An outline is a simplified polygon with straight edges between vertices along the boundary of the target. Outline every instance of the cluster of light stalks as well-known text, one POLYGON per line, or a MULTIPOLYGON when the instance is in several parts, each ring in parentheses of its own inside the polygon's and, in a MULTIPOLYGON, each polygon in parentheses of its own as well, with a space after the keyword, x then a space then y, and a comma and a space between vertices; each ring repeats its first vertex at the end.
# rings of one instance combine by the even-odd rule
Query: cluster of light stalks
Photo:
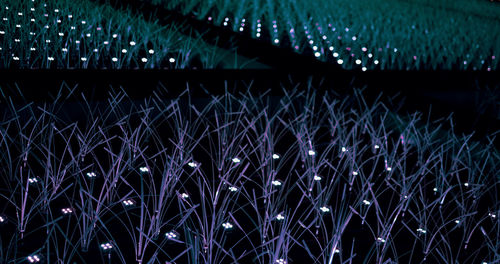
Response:
POLYGON ((350 1, 340 0, 300 1, 244 0, 240 1, 218 0, 147 0, 173 9, 177 9, 186 14, 193 13, 201 19, 212 21, 218 25, 231 28, 237 32, 249 32, 253 38, 263 38, 277 45, 289 46, 298 52, 316 56, 318 59, 340 64, 347 69, 399 69, 404 70, 443 69, 478 70, 490 71, 498 68, 500 57, 500 28, 499 24, 500 8, 497 4, 481 0, 437 1, 419 0, 362 0, 350 1))
POLYGON ((365 102, 361 89, 342 99, 328 93, 317 93, 311 88, 304 91, 284 88, 282 96, 276 97, 246 89, 244 93, 192 98, 188 89, 178 97, 165 100, 163 88, 141 101, 133 101, 123 91, 110 93, 106 101, 93 101, 75 93, 76 89, 64 86, 51 103, 21 102, 4 97, 1 101, 0 154, 0 212, 1 218, 0 263, 34 262, 57 263, 88 262, 141 263, 377 263, 472 263, 500 261, 500 232, 498 190, 500 155, 493 146, 471 141, 470 136, 458 136, 425 119, 418 113, 402 116, 391 113, 382 101, 365 102))
POLYGON ((218 65, 223 54, 218 50, 202 41, 201 34, 193 31, 190 36, 180 34, 180 29, 187 25, 173 24, 163 26, 157 21, 148 21, 143 17, 133 13, 129 10, 117 10, 108 5, 100 5, 88 0, 81 1, 59 0, 50 1, 30 0, 7 0, 0 3, 0 68, 84 68, 110 68, 114 69, 133 68, 177 68, 181 69, 194 67, 201 68, 214 68, 218 65), (212 53, 218 53, 215 57, 212 53))

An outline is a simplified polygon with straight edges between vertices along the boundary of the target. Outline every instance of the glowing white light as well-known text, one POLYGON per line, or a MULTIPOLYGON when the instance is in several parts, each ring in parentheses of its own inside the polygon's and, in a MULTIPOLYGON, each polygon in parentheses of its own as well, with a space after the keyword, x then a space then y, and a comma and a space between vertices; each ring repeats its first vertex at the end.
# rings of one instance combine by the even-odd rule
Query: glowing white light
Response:
POLYGON ((104 250, 109 250, 113 248, 112 244, 108 242, 106 243, 104 243, 99 246, 104 250))
POLYGON ((281 157, 277 154, 273 154, 272 157, 274 159, 278 159, 281 157))
POLYGON ((189 195, 185 193, 182 193, 181 196, 181 198, 185 199, 189 198, 189 195))
POLYGON ((334 52, 333 55, 334 57, 338 57, 340 55, 336 52, 334 52))
POLYGON ((347 152, 347 148, 343 147, 342 148, 342 152, 347 152))
POLYGON ((2 223, 6 221, 5 217, 4 216, 0 216, 0 223, 2 223))
POLYGON ((44 42, 48 43, 51 43, 51 40, 49 39, 44 42))
POLYGON ((271 183, 273 184, 271 185, 277 186, 281 186, 282 185, 281 181, 277 180, 273 180, 271 183))
POLYGON ((319 48, 317 46, 313 46, 313 50, 315 51, 319 48))
POLYGON ((175 59, 174 58, 170 58, 169 61, 170 63, 174 63, 175 61, 175 59))
POLYGON ((134 200, 130 199, 126 199, 128 200, 124 200, 122 203, 126 206, 131 206, 135 204, 134 200))
POLYGON ((69 20, 70 19, 74 17, 70 14, 71 15, 68 15, 69 20))
POLYGON ((36 183, 39 181, 35 178, 28 178, 29 183, 36 183))
POLYGON ((82 24, 86 24, 86 21, 81 21, 82 24))
POLYGON ((98 52, 98 49, 96 48, 92 51, 96 53, 98 52))
POLYGON ((109 41, 104 41, 103 43, 104 45, 108 45, 109 43, 109 41))
POLYGON ((375 149, 379 149, 381 147, 379 145, 375 145, 374 147, 375 149))
POLYGON ((260 37, 262 35, 260 33, 256 33, 256 37, 260 37))
POLYGON ((242 27, 240 27, 239 30, 241 32, 245 29, 242 27))
POLYGON ((69 29, 74 30, 77 28, 75 26, 70 26, 72 27, 69 29))
POLYGON ((378 65, 376 64, 379 64, 379 62, 380 61, 376 60, 375 59, 374 64, 378 65))
POLYGON ((362 51, 365 52, 367 51, 367 48, 366 47, 362 47, 362 51))
POLYGON ((319 209, 324 213, 326 213, 330 212, 330 209, 328 207, 324 206, 319 209))
POLYGON ((55 9, 54 12, 57 13, 59 12, 59 9, 55 9))
POLYGON ((464 186, 467 187, 469 186, 469 183, 465 182, 467 183, 464 183, 464 186))
POLYGON ((48 57, 49 62, 50 61, 54 61, 54 57, 48 57))
POLYGON ((235 192, 239 189, 237 188, 232 186, 228 188, 231 192, 235 192))
POLYGON ((319 52, 315 52, 314 56, 315 54, 315 57, 320 57, 321 55, 321 53, 319 52))
POLYGON ((277 44, 279 43, 279 39, 274 39, 274 43, 277 44))
POLYGON ((433 188, 433 191, 436 192, 439 190, 437 188, 433 188))
POLYGON ((223 229, 229 229, 233 228, 233 225, 231 223, 227 222, 225 223, 224 223, 221 225, 225 228, 223 229))
POLYGON ((458 224, 461 222, 459 220, 455 220, 455 223, 458 224))
POLYGON ((334 47, 332 46, 330 46, 329 49, 331 51, 333 51, 334 47))
POLYGON ((226 22, 224 22, 223 25, 226 26, 229 24, 226 22))
POLYGON ((378 237, 377 240, 377 242, 384 243, 386 242, 386 240, 380 237, 378 237))
POLYGON ((352 38, 353 41, 356 41, 357 39, 356 35, 355 37, 354 35, 352 38))
POLYGON ((394 48, 394 52, 397 52, 399 50, 396 48, 394 48))
POLYGON ((31 22, 35 22, 35 19, 33 18, 30 19, 31 22))
POLYGON ((496 215, 491 213, 487 214, 492 218, 496 218, 496 215))
POLYGON ((81 60, 81 61, 86 62, 87 60, 87 58, 86 57, 82 57, 81 60))
POLYGON ((30 263, 35 263, 40 261, 40 259, 38 255, 31 255, 33 256, 28 256, 27 259, 30 263))
POLYGON ((113 34, 112 36, 113 38, 117 38, 119 36, 117 34, 113 34))
POLYGON ((154 54, 155 53, 153 49, 149 49, 148 53, 149 51, 149 54, 154 54))
POLYGON ((362 67, 362 71, 366 71, 368 69, 366 67, 362 67))
POLYGON ((115 57, 113 57, 112 60, 113 62, 117 62, 119 60, 115 57))
POLYGON ((321 181, 322 177, 318 176, 319 175, 314 175, 313 179, 316 181, 321 181))
POLYGON ((136 44, 136 42, 134 41, 130 41, 130 43, 128 43, 132 46, 135 46, 136 44))
POLYGON ((140 60, 144 63, 146 63, 148 61, 147 58, 143 58, 140 60))
POLYGON ((87 177, 92 178, 96 177, 96 173, 92 172, 89 172, 85 175, 87 175, 87 177))
POLYGON ((282 259, 277 259, 276 262, 278 264, 286 264, 287 263, 286 260, 282 259))
POLYGON ((313 150, 309 150, 308 153, 309 156, 312 156, 316 155, 316 152, 313 150))
POLYGON ((327 36, 323 35, 322 39, 323 37, 323 40, 325 40, 327 39, 327 36))
POLYGON ((354 62, 359 65, 360 63, 361 65, 361 60, 359 59, 358 59, 354 62))
POLYGON ((21 28, 21 25, 20 24, 16 24, 16 28, 21 28))
POLYGON ((343 64, 343 60, 342 59, 338 59, 340 60, 337 60, 338 65, 339 64, 343 64))
POLYGON ((188 165, 189 166, 193 168, 197 167, 199 165, 195 162, 189 162, 188 165))
POLYGON ((168 238, 167 239, 171 240, 172 239, 176 239, 178 236, 176 232, 172 231, 168 232, 164 235, 168 238))
POLYGON ((415 231, 422 233, 423 234, 427 233, 426 232, 426 230, 419 228, 415 231))
POLYGON ((68 215, 66 214, 71 214, 73 212, 72 208, 64 208, 61 210, 63 214, 68 215))
POLYGON ((18 61, 19 61, 19 57, 15 56, 14 55, 13 60, 18 61))
POLYGON ((284 220, 285 217, 281 214, 281 213, 277 215, 276 219, 279 221, 284 220))
POLYGON ((65 36, 64 35, 64 33, 60 32, 57 34, 61 37, 65 36))
POLYGON ((371 203, 371 202, 367 200, 363 200, 362 202, 366 205, 370 205, 371 203))
POLYGON ((0 35, 4 35, 5 33, 5 31, 0 31, 0 35))
POLYGON ((88 33, 87 32, 86 37, 91 37, 91 35, 92 34, 88 33))
POLYGON ((126 49, 122 49, 122 51, 121 52, 125 54, 126 52, 127 54, 127 50, 126 49))
POLYGON ((315 42, 313 40, 309 40, 309 44, 311 45, 315 42))
POLYGON ((340 253, 340 250, 339 249, 335 249, 334 252, 335 253, 340 253))
POLYGON ((231 160, 235 163, 239 163, 242 161, 237 157, 236 157, 231 160))

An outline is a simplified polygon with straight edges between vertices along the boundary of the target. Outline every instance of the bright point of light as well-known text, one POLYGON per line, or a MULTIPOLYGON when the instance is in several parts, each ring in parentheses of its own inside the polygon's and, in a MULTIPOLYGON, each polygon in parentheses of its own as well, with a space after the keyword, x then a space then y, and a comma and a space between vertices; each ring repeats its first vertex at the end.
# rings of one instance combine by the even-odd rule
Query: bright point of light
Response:
POLYGON ((338 59, 340 60, 337 60, 338 65, 339 64, 343 64, 343 60, 342 59, 338 59))
POLYGON ((426 230, 419 228, 415 231, 422 233, 423 234, 427 233, 426 232, 426 230))
POLYGON ((358 172, 354 171, 353 170, 352 175, 357 176, 358 174, 358 172))
POLYGON ((322 38, 324 39, 322 40, 324 40, 328 39, 327 38, 324 34, 322 38))
POLYGON ((66 215, 69 214, 71 214, 73 212, 72 208, 65 208, 61 209, 62 213, 66 215))
POLYGON ((313 156, 317 153, 313 150, 309 150, 308 153, 309 156, 313 156))
POLYGON ((469 186, 469 183, 465 182, 467 183, 464 183, 464 186, 467 187, 469 186))
POLYGON ((437 188, 433 188, 433 191, 436 192, 439 190, 437 188))
POLYGON ((491 213, 487 214, 492 218, 496 218, 496 215, 491 213))
POLYGON ((109 41, 104 41, 103 43, 104 45, 108 45, 109 43, 109 41))
POLYGON ((136 44, 136 42, 134 41, 130 41, 130 43, 128 43, 132 46, 135 46, 136 44))
POLYGON ((347 148, 343 147, 342 148, 342 152, 347 152, 347 148))
POLYGON ((29 183, 35 183, 39 181, 35 178, 30 178, 28 179, 29 183))
POLYGON ((309 40, 309 44, 311 45, 315 42, 313 40, 309 40))
POLYGON ((223 25, 226 26, 229 24, 226 22, 224 22, 223 25))
POLYGON ((181 198, 185 199, 189 198, 189 195, 185 193, 182 193, 181 196, 181 198))
POLYGON ((377 242, 385 243, 386 241, 386 240, 380 237, 378 237, 377 240, 377 242))
POLYGON ((319 48, 317 46, 313 46, 313 50, 315 51, 319 48))
POLYGON ((256 37, 260 37, 262 35, 260 33, 256 33, 256 37))
POLYGON ((394 52, 397 52, 399 50, 396 48, 394 48, 394 52))
POLYGON ((88 60, 87 59, 86 57, 82 57, 81 60, 82 61, 84 62, 88 60))
POLYGON ((108 242, 106 243, 104 243, 99 246, 104 250, 109 250, 113 248, 112 244, 108 242))
POLYGON ((371 203, 371 202, 367 200, 363 200, 363 203, 366 205, 370 205, 371 203))
POLYGON ((271 183, 273 184, 271 185, 277 186, 281 186, 282 185, 281 181, 277 180, 273 180, 271 183))
POLYGON ((57 34, 60 36, 61 37, 65 36, 64 35, 64 33, 61 32, 57 34))
POLYGON ((282 259, 277 259, 276 262, 278 264, 286 264, 287 263, 286 260, 282 259))
POLYGON ((135 204, 135 202, 131 199, 127 199, 126 201, 125 199, 122 203, 126 206, 131 206, 135 204))
POLYGON ((155 53, 153 49, 149 49, 148 53, 149 51, 149 54, 154 54, 155 53))
POLYGON ((28 256, 27 259, 30 263, 35 263, 40 261, 40 259, 38 255, 31 255, 33 256, 28 256))
POLYGON ((140 60, 144 63, 146 63, 148 61, 147 58, 143 58, 140 60))
POLYGON ((359 65, 360 63, 361 65, 361 60, 358 59, 354 62, 359 65))
POLYGON ((178 237, 178 235, 173 231, 169 231, 171 232, 168 232, 165 234, 166 238, 172 240, 170 239, 174 239, 178 237))
POLYGON ((391 167, 387 167, 386 169, 387 171, 391 171, 393 169, 391 167))
POLYGON ((331 51, 333 51, 334 47, 332 46, 330 46, 329 49, 331 51))
POLYGON ((81 21, 82 24, 86 24, 86 21, 81 21))
POLYGON ((231 160, 235 163, 239 163, 242 161, 238 158, 236 157, 231 160))
POLYGON ((381 147, 379 145, 375 145, 374 147, 375 149, 379 149, 381 147))
POLYGON ((49 62, 50 61, 53 61, 54 59, 54 57, 48 57, 49 62))
POLYGON ((335 253, 340 253, 340 250, 339 249, 335 249, 334 252, 335 253))
POLYGON ((333 55, 334 57, 338 57, 340 55, 336 52, 334 52, 333 55))
POLYGON ((92 172, 89 172, 85 175, 87 175, 87 177, 91 178, 96 177, 96 173, 92 172))
POLYGON ((354 35, 352 38, 353 41, 356 41, 357 39, 356 35, 355 37, 354 35))
POLYGON ((230 189, 229 190, 232 192, 235 192, 239 189, 233 186, 232 186, 228 188, 230 189))
POLYGON ((274 43, 277 44, 279 43, 279 39, 274 39, 274 43))
POLYGON ((189 166, 193 168, 197 167, 199 165, 195 162, 189 162, 188 165, 189 166))
POLYGON ((119 60, 115 57, 113 57, 112 60, 113 62, 117 62, 119 60))
POLYGON ((274 159, 278 159, 281 157, 277 154, 273 154, 272 157, 274 159))
POLYGON ((245 29, 242 27, 240 27, 239 30, 241 32, 245 29))
POLYGON ((172 63, 176 62, 175 61, 175 59, 173 58, 169 58, 169 62, 172 63))
POLYGON ((367 51, 367 48, 366 47, 362 47, 362 51, 365 52, 367 51))
POLYGON ((0 216, 0 223, 6 222, 4 221, 6 220, 4 216, 0 216))
POLYGON ((362 71, 366 71, 368 69, 366 67, 362 67, 362 71))
POLYGON ((324 213, 326 213, 330 212, 330 209, 328 207, 324 206, 319 209, 324 213))
POLYGON ((374 64, 378 65, 376 64, 379 64, 379 62, 380 61, 376 60, 375 59, 374 64))
POLYGON ((313 179, 316 181, 321 181, 322 177, 318 176, 319 175, 314 175, 313 179))
POLYGON ((458 224, 461 222, 459 220, 455 220, 455 223, 458 224))
POLYGON ((227 222, 225 223, 224 223, 221 225, 225 228, 223 229, 229 229, 233 228, 233 225, 231 223, 227 222))
POLYGON ((283 220, 285 218, 281 213, 277 215, 276 219, 279 221, 283 220))
POLYGON ((319 52, 315 52, 315 57, 320 57, 321 55, 321 53, 319 52))
POLYGON ((117 38, 119 36, 117 34, 113 34, 112 36, 113 38, 117 38))

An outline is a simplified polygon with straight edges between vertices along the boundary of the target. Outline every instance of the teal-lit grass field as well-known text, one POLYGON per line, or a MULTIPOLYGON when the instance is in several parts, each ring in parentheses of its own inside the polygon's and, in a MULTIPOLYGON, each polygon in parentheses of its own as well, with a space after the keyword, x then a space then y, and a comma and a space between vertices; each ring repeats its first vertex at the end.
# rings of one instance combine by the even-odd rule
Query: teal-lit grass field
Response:
POLYGON ((48 68, 60 68, 64 69, 81 68, 109 68, 113 69, 136 68, 171 68, 179 69, 195 67, 204 68, 216 68, 226 53, 204 43, 198 32, 193 32, 190 37, 179 33, 179 28, 187 26, 178 24, 161 25, 155 22, 149 22, 128 10, 118 10, 106 5, 100 5, 88 0, 81 1, 59 0, 45 1, 33 0, 7 0, 0 3, 0 68, 23 68, 27 69, 48 68))
POLYGON ((353 1, 337 0, 327 1, 285 0, 281 1, 263 0, 244 0, 240 1, 220 0, 148 0, 154 3, 183 12, 184 14, 193 13, 200 19, 211 21, 223 27, 229 27, 238 32, 248 32, 255 38, 264 38, 274 44, 292 48, 298 52, 309 54, 321 60, 332 61, 347 69, 401 69, 405 70, 438 69, 482 70, 489 71, 497 69, 500 55, 500 4, 484 0, 444 0, 440 1, 420 0, 357 0, 353 1))

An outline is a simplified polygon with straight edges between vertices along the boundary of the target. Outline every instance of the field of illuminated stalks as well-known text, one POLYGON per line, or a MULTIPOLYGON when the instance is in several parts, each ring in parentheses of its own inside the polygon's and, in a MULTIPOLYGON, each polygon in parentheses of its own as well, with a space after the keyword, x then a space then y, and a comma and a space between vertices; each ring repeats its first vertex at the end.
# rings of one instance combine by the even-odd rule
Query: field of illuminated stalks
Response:
POLYGON ((441 69, 478 70, 490 71, 498 68, 500 53, 500 4, 482 0, 444 0, 440 1, 420 0, 358 0, 354 1, 336 0, 297 1, 249 0, 240 1, 218 0, 147 0, 153 3, 188 14, 193 13, 199 18, 250 36, 268 41, 323 60, 338 64, 347 69, 371 70, 376 69, 400 69, 404 70, 441 69))
POLYGON ((74 94, 68 102, 64 90, 52 103, 18 103, 3 97, 0 137, 0 250, 0 262, 6 263, 229 263, 497 263, 500 259, 500 234, 498 185, 499 153, 489 142, 492 137, 480 143, 442 128, 440 124, 452 121, 428 122, 421 114, 395 115, 381 100, 367 104, 360 89, 340 100, 332 94, 316 94, 313 89, 285 91, 282 97, 250 92, 193 98, 188 91, 173 99, 163 99, 164 89, 143 100, 133 101, 123 93, 110 94, 106 100, 91 101, 74 94))
POLYGON ((187 26, 173 24, 162 26, 155 22, 147 22, 144 18, 132 13, 128 10, 118 10, 106 5, 100 5, 88 0, 81 1, 61 0, 46 1, 36 0, 8 0, 2 2, 0 8, 0 68, 23 68, 27 69, 48 68, 62 68, 66 69, 77 68, 110 68, 114 69, 135 68, 216 68, 221 63, 221 59, 225 56, 224 52, 209 46, 202 41, 199 33, 193 32, 191 36, 179 34, 179 28, 187 26))

